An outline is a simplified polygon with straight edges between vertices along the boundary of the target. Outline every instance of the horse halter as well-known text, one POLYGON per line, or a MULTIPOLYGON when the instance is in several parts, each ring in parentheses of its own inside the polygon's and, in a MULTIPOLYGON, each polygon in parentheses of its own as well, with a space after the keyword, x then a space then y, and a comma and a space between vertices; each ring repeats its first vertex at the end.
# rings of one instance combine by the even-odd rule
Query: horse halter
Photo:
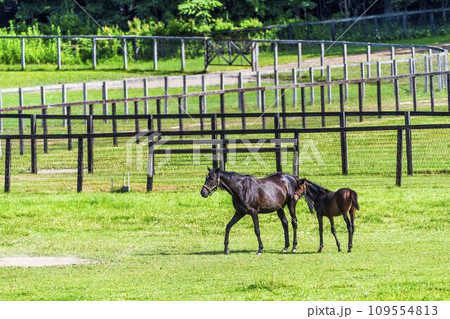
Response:
POLYGON ((220 177, 220 175, 218 175, 218 180, 216 185, 211 188, 206 185, 206 183, 202 186, 205 188, 209 191, 209 195, 210 195, 216 190, 219 188, 221 182, 220 177))

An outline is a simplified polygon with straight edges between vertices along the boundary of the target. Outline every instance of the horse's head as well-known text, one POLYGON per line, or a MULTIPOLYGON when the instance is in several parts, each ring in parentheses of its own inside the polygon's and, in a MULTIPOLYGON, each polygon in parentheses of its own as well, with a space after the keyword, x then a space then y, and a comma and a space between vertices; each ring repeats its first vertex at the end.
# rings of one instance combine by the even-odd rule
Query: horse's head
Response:
POLYGON ((219 170, 218 168, 214 169, 210 169, 208 168, 209 173, 206 177, 205 182, 200 192, 202 197, 206 198, 212 194, 220 185, 220 175, 219 170))
POLYGON ((296 183, 295 190, 293 196, 294 200, 297 201, 305 194, 306 190, 306 179, 300 179, 296 178, 296 183))

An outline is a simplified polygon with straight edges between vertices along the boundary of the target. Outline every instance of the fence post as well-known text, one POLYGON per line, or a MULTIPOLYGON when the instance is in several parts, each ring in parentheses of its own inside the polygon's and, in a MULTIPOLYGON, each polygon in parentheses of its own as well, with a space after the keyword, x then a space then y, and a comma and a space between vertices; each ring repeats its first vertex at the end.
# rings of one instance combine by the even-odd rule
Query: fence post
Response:
POLYGON ((35 137, 36 133, 36 116, 37 115, 33 114, 30 119, 31 136, 31 173, 33 174, 37 174, 37 145, 35 137))
MULTIPOLYGON (((436 56, 437 60, 437 72, 441 72, 442 70, 441 59, 441 55, 439 54, 436 56)), ((437 78, 438 91, 440 92, 442 89, 442 79, 441 75, 438 75, 437 78)))
MULTIPOLYGON (((265 105, 265 88, 263 88, 261 92, 261 111, 263 115, 262 118, 262 128, 265 129, 266 127, 266 119, 264 115, 266 110, 265 105)), ((450 100, 450 97, 449 98, 450 100)), ((449 107, 450 109, 450 106, 449 107)))
POLYGON ((306 110, 306 97, 305 88, 303 85, 300 90, 301 90, 301 103, 302 121, 302 127, 305 128, 306 128, 306 116, 305 118, 306 110))
POLYGON ((347 133, 344 129, 346 128, 346 117, 345 112, 342 111, 340 115, 340 126, 341 130, 340 132, 341 152, 341 156, 342 174, 344 175, 348 175, 348 159, 347 138, 347 133))
POLYGON ((397 76, 397 60, 393 60, 393 76, 395 77, 393 82, 394 86, 394 90, 395 102, 396 111, 399 111, 399 105, 400 107, 399 100, 399 88, 397 76))
MULTIPOLYGON (((282 172, 282 161, 280 147, 281 147, 280 143, 276 142, 275 144, 276 150, 275 155, 276 153, 276 171, 278 172, 282 172)), ((276 130, 275 135, 275 139, 279 139, 281 135, 280 134, 278 130, 280 129, 280 118, 279 113, 278 113, 274 115, 274 129, 276 130)))
POLYGON ((394 64, 395 58, 395 47, 393 46, 391 46, 391 75, 394 76, 395 74, 395 68, 394 64))
POLYGON ((157 70, 158 68, 158 51, 157 53, 158 47, 157 40, 155 39, 153 39, 153 66, 154 70, 157 70))
POLYGON ((239 93, 239 97, 241 108, 241 112, 244 116, 242 118, 242 129, 245 130, 246 128, 246 120, 245 115, 246 111, 245 107, 244 92, 245 91, 240 91, 239 93))
POLYGON ((366 52, 367 58, 367 78, 371 78, 372 77, 371 72, 371 46, 369 45, 367 45, 367 54, 366 52))
POLYGON ((199 106, 200 122, 200 130, 203 131, 204 129, 204 119, 202 115, 204 114, 203 109, 203 100, 202 96, 199 96, 199 106))
POLYGON ((226 94, 222 93, 220 95, 220 110, 222 125, 222 129, 225 125, 225 119, 226 121, 224 114, 225 116, 225 95, 226 94))
POLYGON ((406 146, 407 167, 407 172, 408 176, 413 174, 413 169, 412 150, 411 131, 410 127, 411 123, 411 118, 409 110, 408 112, 405 112, 405 122, 406 130, 405 128, 406 146))
POLYGON ((240 91, 243 87, 243 79, 242 74, 243 73, 239 72, 238 77, 238 87, 239 91, 238 96, 238 109, 242 111, 242 106, 241 91, 240 91))
MULTIPOLYGON (((187 95, 186 94, 188 93, 187 79, 187 76, 185 75, 183 75, 183 94, 187 95)), ((188 114, 188 110, 187 97, 185 96, 183 98, 183 102, 184 112, 182 113, 188 114)))
POLYGON ((299 156, 300 158, 300 153, 299 155, 300 149, 300 135, 297 131, 295 134, 294 132, 294 144, 293 163, 293 175, 296 177, 298 177, 300 173, 300 166, 299 168, 300 161, 299 156))
POLYGON ((182 39, 180 40, 180 44, 181 48, 180 46, 181 60, 181 71, 184 71, 185 69, 185 43, 184 39, 182 39))
MULTIPOLYGON (((1 115, 1 110, 3 107, 3 101, 2 92, 0 89, 0 113, 1 115)), ((4 129, 3 122, 3 118, 0 118, 0 133, 3 133, 3 127, 4 129)), ((42 91, 42 86, 41 89, 42 91)), ((1 142, 0 144, 1 146, 1 142)))
MULTIPOLYGON (((428 57, 426 56, 424 56, 424 73, 428 73, 429 71, 428 61, 428 57)), ((428 88, 429 84, 428 81, 428 77, 426 76, 424 76, 424 92, 427 93, 428 93, 428 88)))
POLYGON ((214 133, 217 129, 217 114, 212 114, 211 117, 211 129, 213 133, 211 136, 211 137, 213 141, 212 150, 213 148, 212 157, 212 165, 214 169, 217 168, 219 168, 218 157, 217 148, 217 144, 213 142, 215 142, 217 138, 217 135, 214 133))
POLYGON ((291 72, 292 72, 292 85, 293 103, 293 107, 296 108, 297 108, 297 71, 294 67, 291 72))
MULTIPOLYGON (((364 62, 361 62, 360 66, 361 78, 363 81, 365 78, 365 67, 364 62)), ((362 86, 362 99, 365 99, 365 83, 363 82, 361 82, 362 86)))
POLYGON ((286 103, 285 94, 285 90, 283 87, 281 90, 281 98, 282 114, 282 122, 284 130, 286 127, 287 129, 286 112, 286 103))
MULTIPOLYGON (((24 134, 24 121, 22 117, 19 117, 18 123, 19 125, 19 135, 23 136, 22 135, 24 134)), ((19 88, 19 105, 21 108, 24 104, 23 92, 22 88, 19 88)), ((20 142, 20 155, 23 155, 24 153, 24 141, 22 137, 20 137, 19 144, 20 142)), ((17 112, 19 116, 23 114, 23 111, 21 110, 17 112)))
POLYGON ((122 38, 122 42, 123 56, 123 68, 126 70, 128 66, 128 62, 127 57, 128 59, 127 46, 127 40, 126 38, 122 38))
POLYGON ((24 70, 25 70, 26 65, 25 58, 25 38, 23 37, 21 37, 21 69, 24 70))
MULTIPOLYGON (((123 80, 123 93, 124 99, 129 99, 128 98, 128 84, 127 80, 123 80)), ((124 115, 128 115, 129 112, 128 107, 128 101, 126 100, 124 102, 124 115)))
POLYGON ((112 122, 113 140, 113 146, 116 147, 117 145, 117 135, 116 137, 117 131, 117 127, 116 110, 116 104, 114 101, 112 104, 112 122))
POLYGON ((410 81, 410 93, 411 95, 413 91, 412 74, 414 73, 413 68, 413 59, 410 58, 408 61, 409 65, 408 63, 409 68, 408 71, 409 69, 410 81))
POLYGON ((59 35, 57 38, 57 69, 60 70, 61 70, 62 66, 61 68, 61 39, 59 35))
POLYGON ((362 82, 358 82, 358 97, 359 115, 359 119, 361 123, 363 120, 363 114, 362 116, 363 108, 363 84, 362 82))
POLYGON ((84 146, 83 142, 83 138, 78 138, 78 148, 77 167, 77 192, 82 192, 83 190, 83 164, 83 160, 84 156, 83 151, 84 146))
POLYGON ((303 43, 299 42, 297 44, 297 67, 299 70, 299 72, 301 72, 302 62, 302 44, 303 43))
MULTIPOLYGON (((47 121, 46 114, 47 116, 47 110, 44 106, 41 111, 42 116, 43 114, 42 120, 42 124, 43 132, 44 136, 48 134, 47 121)), ((40 87, 41 97, 41 105, 45 105, 45 87, 43 86, 40 87)), ((48 140, 46 137, 44 137, 43 141, 43 143, 44 153, 48 153, 48 140)))
MULTIPOLYGON (((206 79, 204 74, 203 76, 202 74, 201 79, 202 92, 206 92, 207 90, 206 83, 206 79)), ((203 95, 203 107, 204 113, 206 113, 207 107, 207 102, 206 95, 203 95)))
MULTIPOLYGON (((178 99, 178 107, 179 125, 179 131, 182 132, 183 130, 183 119, 182 114, 183 116, 182 98, 180 96, 178 99)), ((179 135, 180 139, 182 139, 182 135, 181 134, 179 135)))
MULTIPOLYGON (((105 101, 106 100, 108 99, 108 93, 107 82, 103 82, 102 91, 103 105, 103 114, 104 116, 108 115, 108 106, 106 102, 105 101)), ((105 123, 107 123, 107 119, 105 117, 104 122, 105 123)))
MULTIPOLYGON (((93 164, 93 149, 94 145, 93 143, 94 141, 92 136, 89 136, 88 138, 87 153, 88 151, 87 157, 88 155, 88 173, 93 173, 94 169, 93 164)), ((87 133, 90 135, 94 133, 93 115, 90 115, 88 119, 87 126, 87 133)))
POLYGON ((416 81, 416 77, 414 74, 411 78, 412 86, 413 104, 413 110, 416 111, 417 111, 417 98, 416 81))
MULTIPOLYGON (((169 93, 169 81, 168 76, 165 76, 164 79, 164 95, 166 96, 164 99, 164 114, 168 114, 169 110, 169 101, 168 97, 169 93)), ((147 112, 146 114, 148 114, 147 112)))
POLYGON ((448 112, 450 112, 450 73, 448 74, 447 75, 447 98, 448 108, 448 112))
MULTIPOLYGON (((328 84, 327 87, 327 92, 328 104, 331 104, 332 102, 332 88, 330 84, 328 84)), ((331 66, 329 65, 327 65, 327 77, 326 81, 329 82, 331 82, 331 66)))
POLYGON ((381 80, 377 80, 377 104, 378 114, 379 112, 378 118, 381 118, 382 106, 382 95, 381 84, 382 86, 381 80))
POLYGON ((381 78, 382 74, 381 62, 378 60, 376 63, 377 73, 377 77, 380 78, 381 78))
POLYGON ((324 67, 325 63, 325 47, 323 42, 321 43, 320 44, 320 59, 321 73, 321 77, 324 77, 325 73, 324 67))
MULTIPOLYGON (((256 97, 257 101, 257 106, 260 111, 261 109, 261 91, 257 91, 256 97)), ((261 87, 261 76, 260 71, 257 71, 256 74, 256 87, 261 87)))
POLYGON ((343 84, 339 84, 339 93, 340 107, 340 111, 343 112, 344 112, 344 86, 343 84))
POLYGON ((430 100, 431 112, 434 112, 435 110, 434 92, 433 76, 431 75, 429 76, 430 92, 430 100))
POLYGON ((397 130, 397 151, 396 170, 396 185, 400 187, 402 182, 402 147, 403 149, 402 142, 402 129, 398 129, 400 130, 397 130))
POLYGON ((274 82, 275 90, 274 88, 275 98, 275 105, 278 110, 279 107, 279 91, 277 87, 278 87, 279 83, 278 70, 275 70, 274 73, 274 82))
POLYGON ((314 105, 314 84, 313 86, 314 80, 314 71, 312 67, 309 68, 310 77, 310 81, 311 85, 310 90, 310 104, 311 106, 314 105))
POLYGON ((88 98, 87 83, 83 83, 83 100, 85 103, 83 105, 83 115, 87 116, 87 102, 88 98))
MULTIPOLYGON (((148 80, 149 79, 145 78, 143 80, 143 91, 144 97, 148 97, 148 80)), ((146 98, 144 101, 144 114, 147 115, 148 113, 148 101, 146 98)))
POLYGON ((153 130, 153 116, 149 115, 147 119, 148 142, 147 163, 147 182, 146 189, 148 193, 153 190, 154 165, 154 151, 153 130))
MULTIPOLYGON (((158 117, 157 120, 157 131, 160 132, 162 131, 162 126, 161 109, 161 101, 162 100, 158 99, 156 101, 156 112, 158 117)), ((137 103, 137 108, 138 106, 138 105, 137 101, 134 103, 137 103)))
MULTIPOLYGON (((135 124, 135 134, 138 135, 139 135, 140 128, 139 124, 139 118, 137 116, 139 113, 139 101, 134 101, 134 106, 135 124)), ((136 140, 136 144, 138 144, 140 143, 140 139, 139 136, 136 140)))
POLYGON ((325 113, 325 88, 322 84, 320 87, 320 95, 321 113, 321 121, 322 127, 324 127, 326 126, 325 113))
MULTIPOLYGON (((62 84, 61 87, 61 94, 62 100, 61 100, 63 104, 67 102, 67 92, 65 84, 62 84)), ((63 107, 62 108, 62 114, 63 116, 67 115, 67 107, 65 106, 63 107)), ((63 118, 62 123, 65 128, 67 125, 67 119, 63 118)))
MULTIPOLYGON (((68 106, 67 109, 67 113, 66 115, 68 116, 67 121, 67 134, 70 136, 72 133, 72 128, 71 111, 71 106, 68 106)), ((68 138, 68 149, 69 151, 72 150, 72 140, 69 136, 68 138)))
POLYGON ((277 42, 273 42, 273 46, 274 60, 274 71, 277 71, 278 69, 278 44, 277 42))
POLYGON ((95 69, 96 69, 97 65, 97 52, 96 43, 96 39, 94 36, 92 39, 92 68, 95 69))
POLYGON ((6 192, 10 192, 11 171, 11 141, 10 139, 6 139, 5 146, 6 149, 5 154, 5 172, 4 191, 6 192))
MULTIPOLYGON (((347 48, 347 44, 343 44, 343 68, 344 80, 348 80, 348 63, 347 48)), ((346 102, 348 99, 348 85, 346 82, 345 87, 345 92, 344 97, 346 102)))

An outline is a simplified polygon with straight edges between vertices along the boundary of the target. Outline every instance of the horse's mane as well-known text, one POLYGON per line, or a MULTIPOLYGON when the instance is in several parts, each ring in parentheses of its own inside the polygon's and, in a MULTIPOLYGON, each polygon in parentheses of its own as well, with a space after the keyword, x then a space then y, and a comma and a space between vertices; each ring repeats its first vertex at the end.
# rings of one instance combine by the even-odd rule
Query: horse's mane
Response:
POLYGON ((319 184, 313 182, 307 179, 306 178, 306 182, 311 185, 313 186, 313 191, 315 187, 316 189, 314 190, 324 193, 331 193, 333 192, 328 189, 319 185, 319 184))
MULTIPOLYGON (((327 194, 331 193, 331 191, 307 179, 305 179, 305 180, 310 187, 315 192, 327 194)), ((315 213, 314 212, 314 201, 312 197, 307 193, 309 192, 305 192, 304 195, 305 198, 309 209, 311 214, 315 213)))

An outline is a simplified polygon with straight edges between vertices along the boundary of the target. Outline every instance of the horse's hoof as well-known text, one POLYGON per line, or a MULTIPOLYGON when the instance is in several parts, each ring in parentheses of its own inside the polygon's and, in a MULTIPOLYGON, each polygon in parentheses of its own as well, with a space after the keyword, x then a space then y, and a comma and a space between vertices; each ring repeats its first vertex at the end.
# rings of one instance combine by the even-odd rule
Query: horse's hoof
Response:
POLYGON ((225 249, 224 252, 224 254, 228 255, 230 252, 230 250, 229 249, 225 249))
POLYGON ((338 252, 342 252, 342 251, 339 247, 338 252))
POLYGON ((322 248, 321 247, 318 251, 318 253, 321 253, 322 252, 322 248))
POLYGON ((259 256, 263 253, 260 251, 259 251, 257 252, 257 256, 259 256))
POLYGON ((295 249, 294 247, 292 250, 292 253, 296 253, 297 251, 296 247, 295 249))
POLYGON ((285 247, 282 251, 282 253, 287 253, 287 249, 285 247))
POLYGON ((347 249, 349 250, 346 252, 350 253, 351 251, 351 249, 347 249))

